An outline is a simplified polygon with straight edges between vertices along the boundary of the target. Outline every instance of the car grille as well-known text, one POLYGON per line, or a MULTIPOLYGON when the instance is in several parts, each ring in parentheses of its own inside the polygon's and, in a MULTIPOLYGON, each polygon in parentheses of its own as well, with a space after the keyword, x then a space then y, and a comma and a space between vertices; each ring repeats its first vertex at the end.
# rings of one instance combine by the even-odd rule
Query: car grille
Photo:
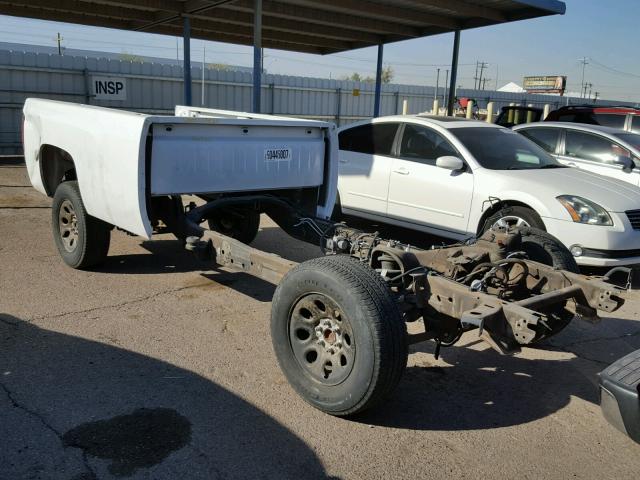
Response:
POLYGON ((625 212, 634 230, 640 230, 640 210, 631 210, 625 212))

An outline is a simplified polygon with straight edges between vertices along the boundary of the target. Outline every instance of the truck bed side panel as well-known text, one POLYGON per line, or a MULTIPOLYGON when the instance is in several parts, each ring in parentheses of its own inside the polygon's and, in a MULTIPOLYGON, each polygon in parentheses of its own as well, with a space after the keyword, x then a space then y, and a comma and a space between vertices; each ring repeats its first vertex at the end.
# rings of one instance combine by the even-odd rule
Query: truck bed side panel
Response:
POLYGON ((24 134, 25 159, 31 182, 42 193, 46 194, 41 177, 40 158, 42 145, 50 145, 66 151, 73 159, 83 201, 89 214, 131 232, 148 238, 151 234, 146 208, 144 177, 144 167, 146 134, 148 127, 148 116, 122 111, 41 99, 28 99, 25 103, 24 112, 25 117, 24 134))

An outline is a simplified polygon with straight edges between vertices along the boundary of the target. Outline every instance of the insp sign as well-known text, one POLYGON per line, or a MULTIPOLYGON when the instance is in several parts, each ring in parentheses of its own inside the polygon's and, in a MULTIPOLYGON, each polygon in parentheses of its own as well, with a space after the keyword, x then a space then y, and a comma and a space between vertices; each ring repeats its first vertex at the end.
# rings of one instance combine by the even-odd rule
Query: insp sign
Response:
POLYGON ((93 98, 100 100, 118 100, 122 101, 126 100, 126 78, 122 77, 114 77, 92 76, 92 82, 93 98))

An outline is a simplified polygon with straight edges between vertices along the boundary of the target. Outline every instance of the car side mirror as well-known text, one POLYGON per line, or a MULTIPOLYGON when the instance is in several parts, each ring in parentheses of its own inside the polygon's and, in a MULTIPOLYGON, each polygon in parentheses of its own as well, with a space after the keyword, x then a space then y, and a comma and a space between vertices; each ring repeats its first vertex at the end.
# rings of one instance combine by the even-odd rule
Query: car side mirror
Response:
POLYGON ((443 156, 436 159, 436 166, 445 169, 453 171, 459 171, 463 170, 465 165, 462 159, 455 156, 443 156))
POLYGON ((618 157, 615 163, 622 166, 623 170, 627 172, 629 172, 633 169, 635 165, 633 160, 631 157, 627 156, 618 156, 618 157))

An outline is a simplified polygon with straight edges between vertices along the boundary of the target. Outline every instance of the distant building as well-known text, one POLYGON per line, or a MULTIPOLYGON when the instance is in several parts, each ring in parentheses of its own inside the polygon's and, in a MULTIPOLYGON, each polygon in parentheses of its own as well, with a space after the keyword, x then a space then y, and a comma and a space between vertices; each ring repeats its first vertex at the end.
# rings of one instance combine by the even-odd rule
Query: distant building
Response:
POLYGON ((523 88, 514 82, 509 82, 497 90, 498 92, 517 93, 524 93, 525 91, 523 88))

